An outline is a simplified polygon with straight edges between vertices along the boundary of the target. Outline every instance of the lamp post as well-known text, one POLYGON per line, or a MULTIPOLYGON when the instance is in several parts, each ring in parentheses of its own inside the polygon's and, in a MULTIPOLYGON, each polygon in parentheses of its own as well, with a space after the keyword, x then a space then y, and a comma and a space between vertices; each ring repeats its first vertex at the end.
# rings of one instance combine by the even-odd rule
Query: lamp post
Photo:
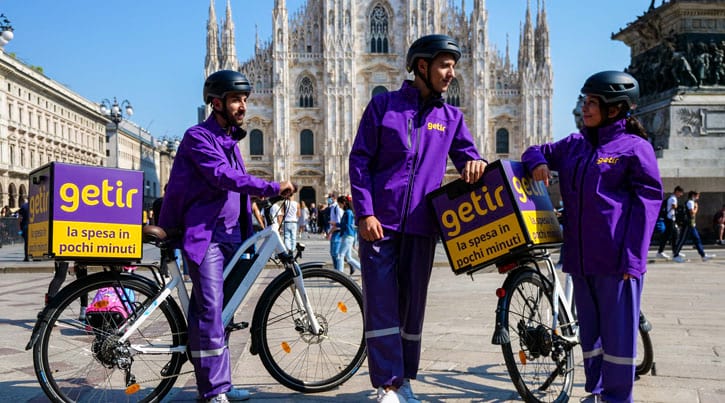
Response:
POLYGON ((115 97, 114 97, 112 105, 108 99, 102 100, 100 104, 100 112, 109 117, 117 126, 124 118, 124 109, 127 116, 133 116, 133 108, 128 100, 123 100, 120 105, 115 97))
POLYGON ((124 118, 124 111, 126 116, 132 116, 134 112, 130 102, 128 100, 124 100, 119 104, 116 98, 114 96, 112 104, 108 99, 103 99, 100 104, 100 112, 111 120, 115 125, 115 133, 112 135, 109 134, 107 129, 107 144, 114 149, 114 161, 109 165, 116 168, 120 168, 118 159, 119 151, 119 143, 118 139, 119 133, 119 124, 124 118))
POLYGON ((13 39, 14 35, 13 31, 14 31, 13 27, 10 24, 10 22, 4 14, 0 14, 0 49, 3 47, 13 39))

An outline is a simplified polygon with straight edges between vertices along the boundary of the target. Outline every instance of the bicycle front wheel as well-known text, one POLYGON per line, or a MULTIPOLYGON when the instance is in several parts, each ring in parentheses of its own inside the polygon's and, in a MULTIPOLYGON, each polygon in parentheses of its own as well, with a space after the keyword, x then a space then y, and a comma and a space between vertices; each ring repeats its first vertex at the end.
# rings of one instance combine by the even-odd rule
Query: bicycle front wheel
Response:
MULTIPOLYGON (((499 308, 504 310, 502 325, 508 330, 510 341, 501 345, 508 372, 520 396, 527 402, 566 402, 570 398, 573 385, 574 369, 573 347, 575 343, 567 341, 553 332, 553 311, 551 301, 551 289, 539 273, 531 270, 521 270, 505 284, 505 296, 500 302, 499 308)), ((560 334, 570 336, 572 327, 564 311, 560 309, 558 322, 560 334)))
POLYGON ((150 315, 143 318, 143 322, 126 342, 118 341, 125 329, 137 321, 159 292, 158 284, 138 275, 103 272, 78 280, 61 291, 41 315, 38 339, 34 346, 33 357, 36 375, 45 393, 53 402, 157 402, 172 388, 185 359, 184 353, 170 353, 170 348, 186 344, 186 322, 176 302, 170 296, 150 315), (112 312, 104 302, 114 298, 124 302, 112 312), (81 311, 81 304, 90 302, 92 307, 84 320, 81 311), (93 299, 99 292, 108 295, 108 299, 93 299), (153 353, 148 348, 156 348, 153 353))
POLYGON ((363 326, 362 293, 360 288, 351 278, 337 271, 320 268, 302 269, 305 290, 317 320, 322 329, 321 334, 314 334, 305 308, 300 305, 299 294, 290 273, 285 272, 273 280, 262 295, 255 311, 252 330, 253 352, 258 352, 264 366, 273 377, 284 386, 303 393, 310 393, 327 391, 345 382, 359 369, 366 355, 363 326))

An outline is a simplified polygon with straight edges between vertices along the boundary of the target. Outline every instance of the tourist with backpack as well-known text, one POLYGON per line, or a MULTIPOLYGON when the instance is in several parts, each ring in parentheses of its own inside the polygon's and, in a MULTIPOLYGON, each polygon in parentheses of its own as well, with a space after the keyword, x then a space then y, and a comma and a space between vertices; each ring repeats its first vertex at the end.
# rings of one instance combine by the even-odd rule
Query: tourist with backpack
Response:
MULTIPOLYGON (((694 245, 702 259, 703 262, 711 259, 716 255, 710 255, 705 253, 699 233, 696 227, 696 218, 699 208, 698 204, 700 195, 698 191, 690 191, 688 194, 688 199, 685 206, 686 216, 686 221, 682 227, 683 229, 682 234, 677 245, 677 250, 676 257, 681 257, 680 251, 689 237, 692 238, 694 245)), ((684 262, 684 257, 680 259, 684 262)), ((680 262, 680 260, 675 261, 680 262)))

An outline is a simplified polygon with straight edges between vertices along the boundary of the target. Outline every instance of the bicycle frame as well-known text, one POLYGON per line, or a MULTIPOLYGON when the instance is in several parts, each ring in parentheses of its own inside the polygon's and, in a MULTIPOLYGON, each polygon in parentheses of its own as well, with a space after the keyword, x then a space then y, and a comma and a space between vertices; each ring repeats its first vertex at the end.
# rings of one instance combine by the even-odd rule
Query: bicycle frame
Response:
MULTIPOLYGON (((242 243, 224 269, 223 275, 226 289, 226 280, 232 273, 239 262, 244 261, 243 257, 249 248, 261 244, 248 269, 236 283, 230 285, 235 290, 230 298, 224 305, 222 313, 223 323, 225 327, 231 324, 236 311, 240 307, 252 286, 258 278, 268 261, 275 255, 283 262, 286 270, 292 270, 295 287, 295 300, 306 311, 313 333, 321 334, 322 330, 309 300, 306 295, 301 269, 292 256, 292 251, 288 251, 278 232, 279 224, 271 219, 271 224, 250 237, 242 243)), ((160 305, 175 289, 179 299, 184 317, 188 319, 189 301, 189 295, 182 279, 181 271, 175 259, 169 258, 162 253, 161 265, 165 267, 164 276, 160 281, 164 286, 160 293, 129 327, 124 330, 119 342, 124 343, 134 332, 160 305)), ((131 345, 135 350, 147 354, 186 352, 186 346, 131 345)))

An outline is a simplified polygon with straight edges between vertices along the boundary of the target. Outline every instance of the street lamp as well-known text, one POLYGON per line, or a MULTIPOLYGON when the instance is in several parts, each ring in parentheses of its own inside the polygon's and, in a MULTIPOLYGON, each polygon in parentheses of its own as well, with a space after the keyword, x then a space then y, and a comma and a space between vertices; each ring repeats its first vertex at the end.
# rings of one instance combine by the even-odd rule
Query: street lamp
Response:
POLYGON ((10 22, 4 14, 0 14, 0 48, 10 42, 14 38, 13 28, 10 24, 10 22))
POLYGON ((127 117, 133 115, 133 108, 128 100, 123 100, 120 105, 114 96, 112 104, 108 99, 103 99, 100 103, 100 112, 111 120, 115 125, 115 133, 108 134, 110 133, 108 126, 106 134, 107 143, 113 152, 113 159, 110 165, 111 167, 120 168, 119 153, 119 124, 124 118, 124 110, 127 117))
POLYGON ((108 99, 102 100, 100 104, 100 112, 104 115, 108 116, 117 126, 123 120, 124 116, 123 111, 125 110, 127 116, 133 116, 133 108, 131 104, 128 100, 123 100, 120 105, 115 97, 114 97, 112 105, 108 99))

